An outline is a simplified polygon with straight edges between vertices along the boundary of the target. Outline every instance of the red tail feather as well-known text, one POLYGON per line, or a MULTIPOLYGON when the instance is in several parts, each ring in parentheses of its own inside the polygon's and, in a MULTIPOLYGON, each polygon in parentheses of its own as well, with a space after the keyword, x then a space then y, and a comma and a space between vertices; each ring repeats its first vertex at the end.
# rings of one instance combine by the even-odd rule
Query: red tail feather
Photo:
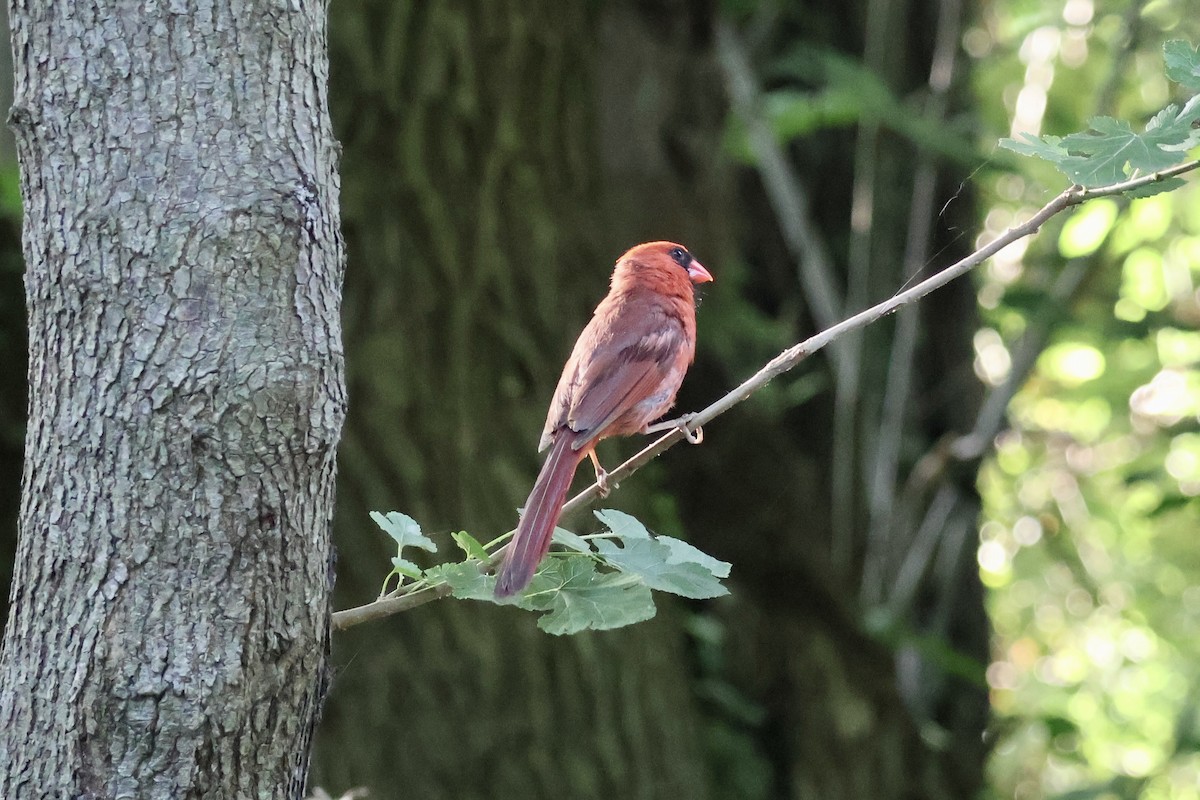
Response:
POLYGON ((553 531, 558 520, 577 466, 587 451, 586 447, 579 450, 572 449, 572 437, 564 430, 556 439, 526 502, 515 536, 509 546, 498 575, 495 593, 498 598, 513 595, 526 587, 549 548, 553 531))

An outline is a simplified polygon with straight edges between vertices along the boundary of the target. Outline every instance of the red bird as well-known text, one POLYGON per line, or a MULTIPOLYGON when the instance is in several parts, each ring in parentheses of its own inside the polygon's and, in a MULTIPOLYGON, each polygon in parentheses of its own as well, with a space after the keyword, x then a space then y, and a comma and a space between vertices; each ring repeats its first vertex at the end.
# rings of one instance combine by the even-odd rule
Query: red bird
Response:
POLYGON ((637 433, 649 433, 678 425, 678 421, 650 425, 673 405, 683 377, 694 358, 696 327, 693 285, 714 280, 712 276, 682 245, 661 241, 638 245, 624 254, 615 266, 608 293, 581 334, 565 366, 551 402, 539 449, 552 448, 529 495, 515 535, 498 573, 495 595, 504 598, 524 589, 547 550, 578 463, 587 455, 592 458, 602 488, 607 478, 595 455, 594 448, 602 438, 637 433))

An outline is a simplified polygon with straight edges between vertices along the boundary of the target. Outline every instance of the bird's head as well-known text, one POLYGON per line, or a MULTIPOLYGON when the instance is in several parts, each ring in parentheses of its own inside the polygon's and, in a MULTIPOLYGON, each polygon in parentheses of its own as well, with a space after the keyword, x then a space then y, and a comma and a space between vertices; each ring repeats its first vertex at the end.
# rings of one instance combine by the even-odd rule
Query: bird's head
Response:
POLYGON ((669 241, 657 241, 638 245, 630 249, 618 260, 613 277, 614 289, 622 285, 648 283, 663 290, 688 288, 690 296, 690 285, 714 281, 713 275, 683 246, 669 241))

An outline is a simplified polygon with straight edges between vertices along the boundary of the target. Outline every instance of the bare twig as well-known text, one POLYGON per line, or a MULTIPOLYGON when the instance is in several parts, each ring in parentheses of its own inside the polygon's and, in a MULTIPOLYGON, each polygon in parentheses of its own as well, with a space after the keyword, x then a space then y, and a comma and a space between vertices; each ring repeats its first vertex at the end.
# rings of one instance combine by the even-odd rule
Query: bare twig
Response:
MULTIPOLYGON (((761 111, 762 97, 748 55, 731 25, 721 21, 716 27, 716 50, 733 107, 746 126, 748 143, 754 154, 757 169, 785 243, 794 262, 807 306, 818 328, 833 326, 854 298, 843 299, 835 281, 829 250, 811 218, 809 195, 761 111)), ((847 441, 853 437, 859 373, 860 344, 849 337, 830 350, 835 389, 835 439, 847 441)), ((851 506, 840 500, 852 491, 853 448, 834 446, 832 472, 835 545, 849 540, 839 534, 851 521, 838 508, 849 512, 851 506)), ((873 169, 872 161, 864 152, 864 138, 873 141, 879 122, 869 119, 862 127, 856 163, 873 169)), ((835 546, 831 561, 837 566, 848 566, 848 550, 835 546)), ((855 262, 852 256, 852 275, 861 278, 867 262, 855 262)), ((856 206, 862 195, 862 176, 855 183, 856 206)), ((864 282, 850 282, 850 291, 864 282)), ((851 226, 865 215, 859 212, 851 226)))
MULTIPOLYGON (((748 398, 778 376, 792 369, 805 359, 850 332, 858 330, 920 299, 984 262, 1011 243, 1037 232, 1050 218, 1091 198, 1119 195, 1200 168, 1200 161, 1191 161, 1156 173, 1093 189, 1073 186, 1064 191, 1023 223, 1007 230, 982 248, 922 282, 840 322, 780 353, 744 382, 695 415, 688 424, 691 431, 708 423, 748 398)), ((340 629, 416 607, 449 594, 448 586, 440 585, 421 589, 410 594, 376 601, 367 605, 333 613, 333 627, 340 629)), ((659 438, 608 474, 609 488, 614 490, 619 482, 684 438, 683 430, 677 428, 659 438)), ((599 496, 599 486, 593 484, 564 505, 564 516, 589 504, 599 496)), ((495 563, 499 556, 497 552, 489 563, 495 563)))

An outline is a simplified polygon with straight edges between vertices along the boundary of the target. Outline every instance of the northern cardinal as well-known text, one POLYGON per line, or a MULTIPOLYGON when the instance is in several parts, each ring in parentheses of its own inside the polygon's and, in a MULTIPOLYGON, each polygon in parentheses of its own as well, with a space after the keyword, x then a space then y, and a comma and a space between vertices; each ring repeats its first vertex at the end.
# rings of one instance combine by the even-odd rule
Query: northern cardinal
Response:
POLYGON ((524 589, 547 551, 576 468, 585 456, 591 456, 601 488, 606 488, 606 475, 593 452, 598 441, 607 437, 651 432, 678 425, 678 421, 650 425, 672 406, 685 373, 694 358, 696 327, 693 285, 714 280, 712 276, 682 245, 660 241, 637 245, 618 259, 611 280, 611 288, 577 341, 560 377, 548 414, 539 449, 551 448, 528 498, 515 535, 498 573, 495 595, 504 598, 524 589))

